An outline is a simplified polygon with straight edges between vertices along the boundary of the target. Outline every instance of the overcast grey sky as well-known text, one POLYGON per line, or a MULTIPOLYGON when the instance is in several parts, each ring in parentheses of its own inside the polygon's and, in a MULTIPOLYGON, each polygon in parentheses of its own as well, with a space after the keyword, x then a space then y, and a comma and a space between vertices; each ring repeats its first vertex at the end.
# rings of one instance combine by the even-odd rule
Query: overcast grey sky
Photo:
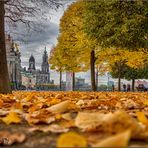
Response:
MULTIPOLYGON (((31 54, 35 57, 36 63, 36 68, 39 69, 41 68, 42 59, 42 55, 46 46, 47 51, 49 54, 52 47, 52 46, 56 45, 59 31, 59 27, 60 19, 62 16, 68 5, 70 5, 74 0, 64 0, 67 1, 67 4, 57 10, 47 10, 47 14, 49 14, 49 16, 50 20, 42 21, 42 25, 43 29, 41 32, 37 32, 32 30, 27 30, 25 26, 21 24, 17 24, 16 28, 15 26, 11 27, 10 26, 6 29, 8 33, 13 36, 13 39, 19 43, 20 47, 22 64, 22 67, 27 67, 28 69, 28 64, 29 58, 31 55, 31 54)), ((90 83, 90 72, 86 72, 84 73, 80 73, 75 76, 80 77, 81 77, 85 78, 87 83, 90 83)), ((51 79, 55 79, 54 80, 57 85, 59 82, 59 74, 53 71, 51 71, 51 79)), ((63 76, 63 80, 65 80, 65 73, 63 76)), ((42 20, 38 19, 36 19, 40 22, 42 20)))
MULTIPOLYGON (((43 20, 37 19, 38 22, 36 23, 40 23, 41 20, 42 22, 42 30, 41 32, 37 32, 32 30, 28 30, 23 24, 17 24, 17 26, 16 27, 12 26, 7 28, 7 30, 10 34, 10 35, 12 34, 14 40, 18 42, 19 42, 21 54, 22 64, 22 66, 24 66, 28 67, 28 60, 31 54, 33 54, 36 60, 36 67, 39 69, 42 61, 42 55, 44 51, 45 45, 47 48, 47 52, 49 53, 51 49, 51 47, 55 45, 57 43, 57 39, 59 31, 59 25, 60 19, 62 16, 67 7, 67 5, 64 5, 64 6, 60 8, 57 10, 47 10, 47 14, 49 14, 49 18, 51 19, 43 20)), ((66 4, 69 4, 73 1, 68 1, 70 2, 66 4)))

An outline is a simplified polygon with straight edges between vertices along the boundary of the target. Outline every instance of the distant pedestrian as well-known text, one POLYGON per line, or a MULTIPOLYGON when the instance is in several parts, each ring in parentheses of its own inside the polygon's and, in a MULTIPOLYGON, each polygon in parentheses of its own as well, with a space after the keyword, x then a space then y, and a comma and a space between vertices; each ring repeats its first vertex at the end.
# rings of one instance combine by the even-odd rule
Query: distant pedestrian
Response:
POLYGON ((114 93, 115 89, 114 84, 112 84, 112 90, 114 93))
POLYGON ((130 84, 127 84, 127 92, 130 92, 131 91, 131 87, 130 84))
POLYGON ((123 84, 123 91, 126 92, 126 86, 127 85, 123 84))

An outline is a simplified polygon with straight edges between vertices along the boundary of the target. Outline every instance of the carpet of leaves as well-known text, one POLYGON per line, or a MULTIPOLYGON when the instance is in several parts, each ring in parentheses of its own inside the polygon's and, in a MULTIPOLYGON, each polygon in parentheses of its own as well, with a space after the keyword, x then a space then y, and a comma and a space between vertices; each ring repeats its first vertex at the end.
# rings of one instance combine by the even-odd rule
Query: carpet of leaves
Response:
POLYGON ((21 147, 35 148, 40 147, 40 148, 45 147, 94 147, 134 147, 138 146, 143 147, 147 147, 148 145, 148 93, 146 92, 137 92, 133 93, 121 92, 37 92, 14 92, 8 95, 0 94, 0 146, 9 146, 14 148, 21 147))

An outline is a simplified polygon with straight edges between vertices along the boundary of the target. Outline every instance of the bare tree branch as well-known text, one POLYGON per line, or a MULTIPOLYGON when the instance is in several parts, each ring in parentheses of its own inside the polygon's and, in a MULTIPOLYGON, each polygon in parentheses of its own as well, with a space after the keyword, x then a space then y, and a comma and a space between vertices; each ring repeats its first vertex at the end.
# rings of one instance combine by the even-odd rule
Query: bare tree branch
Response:
POLYGON ((25 25, 31 29, 36 30, 36 31, 40 29, 39 28, 41 29, 42 23, 42 21, 46 21, 49 16, 47 16, 47 11, 51 9, 57 10, 59 7, 63 6, 64 2, 65 1, 59 0, 0 0, 0 3, 3 2, 5 3, 5 16, 6 22, 8 22, 11 24, 20 22, 25 24, 25 25), (35 23, 40 21, 38 21, 38 19, 41 19, 40 24, 35 23), (38 29, 36 29, 37 27, 38 29))

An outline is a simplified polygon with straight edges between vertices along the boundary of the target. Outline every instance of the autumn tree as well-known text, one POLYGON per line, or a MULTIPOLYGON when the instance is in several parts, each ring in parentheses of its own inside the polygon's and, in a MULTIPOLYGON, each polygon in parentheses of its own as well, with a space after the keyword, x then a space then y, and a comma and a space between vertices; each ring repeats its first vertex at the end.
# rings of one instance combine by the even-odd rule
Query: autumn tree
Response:
POLYGON ((62 64, 61 59, 62 58, 60 52, 57 50, 56 50, 55 46, 54 48, 52 48, 50 53, 49 62, 51 65, 51 67, 49 68, 56 70, 58 73, 59 71, 60 76, 59 81, 60 87, 60 91, 62 88, 62 72, 65 71, 64 65, 62 64))
MULTIPOLYGON (((84 0, 85 2, 85 13, 84 17, 85 21, 85 31, 90 38, 93 39, 97 40, 97 41, 99 45, 102 49, 109 48, 128 50, 134 51, 135 50, 143 48, 143 49, 147 50, 148 40, 148 32, 147 34, 148 28, 147 22, 148 20, 147 16, 148 8, 148 1, 143 0, 133 1, 123 1, 113 0, 107 1, 109 0, 99 1, 90 1, 84 0)), ((122 65, 128 61, 120 60, 122 61, 119 60, 116 64, 118 70, 122 70, 122 65)), ((118 88, 120 91, 120 82, 121 72, 119 72, 119 83, 118 88)), ((122 54, 121 52, 121 57, 119 58, 122 58, 122 54)), ((102 59, 102 57, 99 58, 102 59)))
POLYGON ((117 78, 118 78, 118 91, 122 90, 121 89, 121 78, 123 77, 125 64, 127 60, 127 57, 125 55, 128 53, 121 49, 116 50, 118 49, 110 48, 109 48, 102 50, 101 48, 100 52, 99 50, 98 57, 102 57, 97 59, 97 64, 101 64, 104 65, 105 69, 104 67, 105 71, 104 72, 110 71, 109 72, 111 73, 112 77, 117 78))
MULTIPOLYGON (((135 70, 140 68, 142 69, 145 65, 146 60, 147 62, 147 58, 148 54, 145 54, 142 50, 136 51, 132 51, 121 49, 111 48, 108 48, 98 51, 98 57, 102 57, 97 59, 97 64, 101 64, 105 66, 104 71, 105 72, 109 71, 111 74, 113 78, 118 78, 118 91, 122 90, 121 89, 121 78, 124 78, 125 76, 125 74, 130 68, 135 70)), ((132 78, 132 75, 131 76, 132 78)), ((134 78, 134 75, 133 76, 134 78)))
POLYGON ((64 66, 65 64, 67 71, 78 72, 88 70, 90 66, 91 68, 92 90, 96 91, 95 82, 95 65, 94 67, 95 61, 95 56, 93 51, 92 53, 92 49, 94 49, 96 44, 95 40, 92 40, 88 39, 86 34, 84 31, 84 24, 83 20, 84 10, 84 5, 83 1, 77 1, 69 6, 68 8, 61 19, 60 24, 60 34, 58 38, 57 50, 60 50, 62 55, 62 59, 61 60, 64 66))
POLYGON ((126 66, 126 70, 124 74, 124 78, 128 80, 132 80, 132 91, 135 91, 135 80, 137 79, 141 79, 148 78, 147 76, 148 68, 147 67, 134 69, 135 68, 127 67, 126 66))
POLYGON ((0 60, 0 93, 10 93, 11 91, 9 81, 9 79, 7 67, 6 53, 5 40, 5 19, 7 19, 11 22, 15 23, 20 22, 24 23, 26 26, 30 27, 35 23, 33 20, 40 17, 41 19, 44 18, 47 9, 54 8, 58 8, 61 4, 59 0, 32 0, 28 1, 20 0, 0 0, 0 60))
POLYGON ((87 60, 85 59, 82 48, 78 42, 80 43, 84 38, 85 40, 82 30, 82 18, 81 20, 82 12, 82 3, 80 2, 76 2, 69 6, 68 8, 65 12, 60 21, 60 33, 58 38, 58 42, 55 48, 55 52, 53 56, 52 64, 55 65, 55 69, 57 67, 60 62, 64 70, 65 71, 72 72, 73 74, 73 89, 74 87, 74 83, 75 77, 74 79, 75 74, 74 73, 76 72, 83 71, 88 69, 88 65, 86 63, 87 60), (56 63, 55 59, 56 61, 57 52, 59 56, 58 57, 59 63, 56 63))
POLYGON ((85 30, 89 36, 90 37, 94 39, 97 39, 98 42, 101 47, 111 47, 134 50, 138 49, 143 48, 147 49, 148 43, 148 22, 147 14, 148 10, 148 1, 143 0, 131 1, 110 0, 110 1, 106 0, 102 1, 100 0, 93 1, 89 1, 85 0, 86 13, 85 16, 85 30))

